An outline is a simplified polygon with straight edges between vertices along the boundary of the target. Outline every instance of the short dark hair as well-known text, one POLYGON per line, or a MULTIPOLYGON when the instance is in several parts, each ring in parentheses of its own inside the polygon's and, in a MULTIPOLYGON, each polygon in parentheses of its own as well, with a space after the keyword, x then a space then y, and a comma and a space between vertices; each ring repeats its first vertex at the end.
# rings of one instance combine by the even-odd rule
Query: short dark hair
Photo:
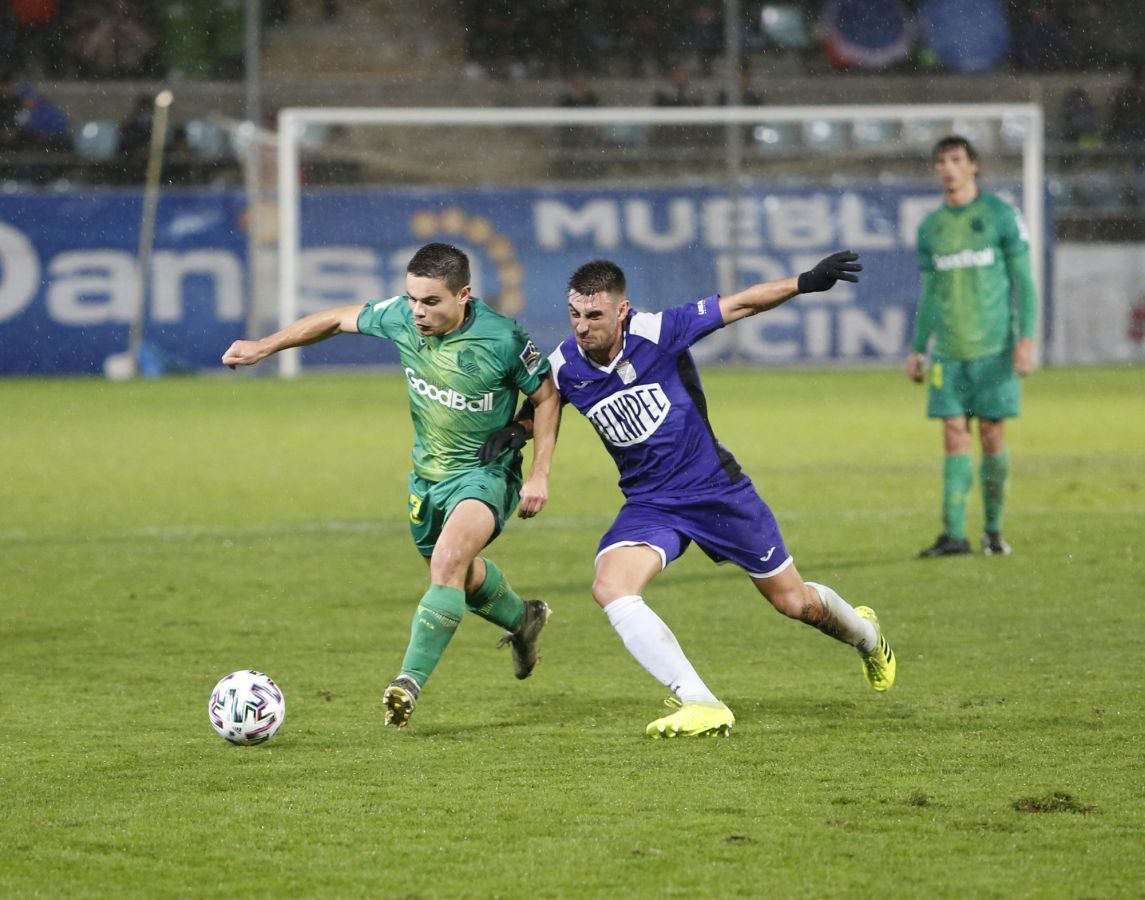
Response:
POLYGON ((934 146, 932 153, 932 158, 936 158, 941 153, 960 148, 964 150, 969 160, 976 163, 980 160, 977 151, 968 139, 959 135, 949 135, 939 140, 934 146))
POLYGON ((569 279, 568 287, 587 297, 599 292, 605 292, 623 294, 626 289, 626 281, 624 273, 618 265, 608 260, 594 260, 580 266, 569 279))
POLYGON ((443 280, 447 288, 454 293, 459 293, 463 287, 469 284, 471 279, 469 259, 465 253, 453 245, 442 243, 429 243, 420 248, 411 259, 407 267, 407 273, 417 276, 443 280))

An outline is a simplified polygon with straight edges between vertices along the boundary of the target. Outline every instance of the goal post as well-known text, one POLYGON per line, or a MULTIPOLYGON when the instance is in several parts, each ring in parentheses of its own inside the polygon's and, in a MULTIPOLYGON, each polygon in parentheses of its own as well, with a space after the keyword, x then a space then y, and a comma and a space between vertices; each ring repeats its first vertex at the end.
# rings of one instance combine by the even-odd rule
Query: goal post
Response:
MULTIPOLYGON (((767 140, 769 127, 805 128, 811 121, 841 124, 853 129, 865 123, 892 122, 905 128, 913 123, 934 123, 940 134, 967 130, 974 141, 974 123, 991 123, 1011 156, 1020 155, 1021 165, 1016 181, 1022 194, 1017 203, 1029 227, 1032 263, 1040 302, 1044 302, 1046 229, 1043 113, 1039 104, 984 103, 974 104, 849 105, 663 108, 641 107, 591 108, 524 107, 520 108, 409 108, 305 107, 287 108, 280 111, 277 154, 278 258, 278 323, 283 327, 298 317, 302 245, 302 143, 314 129, 356 128, 385 130, 406 129, 466 130, 466 136, 486 129, 511 138, 527 129, 701 127, 723 130, 725 142, 742 141, 743 129, 753 129, 760 140, 767 140)), ((734 213, 742 177, 740 154, 728 152, 723 175, 709 176, 709 183, 726 189, 734 213)), ((900 157, 914 164, 917 179, 928 173, 929 148, 920 143, 899 149, 900 157)), ((301 372, 301 354, 297 348, 280 354, 280 374, 288 378, 301 372)), ((821 177, 826 184, 832 177, 829 157, 823 158, 828 166, 821 177)), ((739 273, 733 258, 733 277, 739 273)), ((852 159, 862 151, 851 150, 852 159)))

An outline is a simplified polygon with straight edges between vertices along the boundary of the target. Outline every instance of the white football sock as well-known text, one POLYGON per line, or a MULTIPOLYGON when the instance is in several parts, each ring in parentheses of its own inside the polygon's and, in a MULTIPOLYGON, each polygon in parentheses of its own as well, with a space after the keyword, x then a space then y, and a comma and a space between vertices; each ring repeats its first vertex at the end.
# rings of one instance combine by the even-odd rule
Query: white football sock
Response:
POLYGON ((875 650, 878 638, 877 631, 872 623, 858 615, 852 606, 830 587, 812 582, 806 582, 819 593, 826 610, 826 617, 819 627, 821 631, 856 648, 860 653, 869 654, 875 650))
POLYGON ((672 690, 682 702, 720 702, 704 683, 688 660, 670 629, 650 607, 638 595, 626 595, 615 600, 604 607, 604 611, 629 652, 655 679, 672 690))

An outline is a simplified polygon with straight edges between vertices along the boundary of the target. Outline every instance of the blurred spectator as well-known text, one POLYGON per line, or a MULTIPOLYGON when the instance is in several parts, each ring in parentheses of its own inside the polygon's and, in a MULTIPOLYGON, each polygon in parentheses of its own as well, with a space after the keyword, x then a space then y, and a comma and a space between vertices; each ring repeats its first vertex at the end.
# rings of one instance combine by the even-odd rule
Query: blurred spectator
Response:
POLYGON ((18 43, 15 20, 10 8, 4 2, 0 2, 0 83, 8 80, 17 74, 15 62, 18 43))
MULTIPOLYGON (((755 106, 764 105, 764 98, 761 92, 757 91, 751 84, 750 74, 743 70, 738 77, 739 87, 739 103, 743 106, 755 106)), ((722 106, 729 105, 730 99, 726 88, 721 87, 717 93, 716 105, 722 106)))
POLYGON ((80 75, 95 78, 151 77, 157 75, 159 40, 153 22, 148 21, 139 7, 129 0, 87 0, 66 18, 68 59, 80 75))
POLYGON ((618 37, 615 43, 616 55, 626 63, 626 76, 634 78, 644 77, 650 74, 663 75, 667 70, 667 62, 661 48, 665 46, 667 29, 664 21, 667 17, 658 15, 646 10, 635 10, 617 31, 618 37))
POLYGON ((168 186, 187 186, 203 183, 205 179, 205 173, 201 172, 193 157, 192 151, 188 140, 186 127, 182 125, 174 125, 170 131, 168 140, 165 144, 161 177, 161 182, 168 186))
POLYGON ((356 152, 352 130, 343 125, 332 125, 325 134, 321 144, 321 153, 308 157, 304 163, 303 180, 307 185, 330 184, 357 184, 363 181, 363 163, 361 158, 356 152))
POLYGON ((470 78, 487 74, 495 77, 524 78, 537 63, 538 34, 543 29, 555 29, 552 16, 532 9, 523 9, 519 0, 465 0, 462 12, 469 58, 482 68, 468 68, 470 78))
POLYGON ((18 92, 21 108, 17 114, 18 132, 18 143, 23 149, 36 150, 68 151, 71 147, 71 127, 68 117, 61 108, 46 98, 30 85, 23 85, 18 92))
POLYGON ((692 91, 690 84, 690 78, 687 68, 682 65, 676 65, 672 70, 669 76, 669 84, 657 90, 653 100, 655 106, 664 107, 679 107, 700 106, 704 104, 701 97, 692 91))
MULTIPOLYGON (((918 29, 916 15, 900 0, 829 0, 823 6, 820 23, 826 57, 836 69, 886 70, 906 61, 915 45, 918 29)), ((990 34, 989 22, 974 18, 959 4, 950 0, 932 0, 922 6, 923 21, 932 25, 931 34, 925 43, 940 59, 945 53, 935 36, 961 50, 972 45, 983 30, 990 34)))
MULTIPOLYGON (((274 26, 288 23, 292 17, 293 7, 291 0, 263 0, 262 7, 262 16, 265 23, 274 26)), ((339 16, 339 5, 338 0, 322 0, 319 4, 323 21, 334 22, 339 16)))
POLYGON ((163 0, 161 7, 161 19, 163 31, 163 63, 170 78, 207 78, 210 72, 209 41, 207 11, 199 12, 196 5, 186 0, 163 0))
POLYGON ((0 150, 15 149, 19 146, 19 117, 22 110, 22 105, 18 95, 4 81, 0 80, 0 150))
POLYGON ((691 9, 687 26, 681 36, 681 47, 694 61, 704 77, 711 76, 716 57, 724 50, 724 30, 721 15, 715 4, 701 2, 691 9))
POLYGON ((1027 14, 1015 25, 1012 52, 1015 65, 1019 70, 1040 72, 1076 68, 1078 54, 1066 23, 1062 21, 1049 4, 1038 3, 1033 5, 1027 14))
POLYGON ((242 0, 217 0, 208 4, 191 0, 161 0, 161 11, 164 37, 163 59, 169 75, 174 78, 205 79, 209 78, 238 79, 243 75, 244 54, 245 14, 242 0))
POLYGON ((1145 63, 1138 61, 1131 68, 1129 81, 1116 91, 1111 100, 1109 131, 1110 140, 1115 143, 1125 144, 1145 145, 1145 63))
POLYGON ((261 8, 263 24, 272 27, 283 25, 289 22, 291 14, 291 3, 287 0, 262 0, 261 8))
MULTIPOLYGON (((691 90, 689 74, 686 67, 678 64, 672 70, 669 77, 669 85, 656 91, 654 98, 654 105, 660 107, 694 107, 703 105, 702 97, 691 90)), ((656 142, 663 145, 686 145, 694 143, 709 143, 713 138, 714 133, 711 128, 672 124, 657 126, 653 132, 656 142)))
MULTIPOLYGON (((764 105, 764 99, 761 93, 752 87, 749 72, 741 71, 738 78, 739 106, 759 106, 764 105)), ((716 105, 723 106, 731 105, 732 98, 729 97, 726 87, 720 87, 716 97, 716 105)), ((754 128, 752 125, 746 125, 741 128, 742 139, 750 144, 754 128)), ((718 134, 713 130, 712 135, 713 139, 718 138, 718 134)))
POLYGON ((595 107, 599 105, 599 99, 595 92, 590 89, 582 75, 574 75, 566 80, 565 87, 556 104, 561 107, 595 107))
MULTIPOLYGON (((216 0, 210 4, 212 11, 209 21, 210 35, 209 51, 211 58, 211 76, 218 79, 239 80, 243 78, 245 66, 245 13, 244 0, 216 0)), ((336 6, 330 9, 331 15, 337 14, 336 6)), ((329 4, 323 3, 324 16, 329 4)))
POLYGON ((1060 115, 1062 139, 1065 143, 1083 147, 1093 147, 1102 145, 1103 138, 1097 109, 1084 87, 1074 87, 1068 91, 1063 100, 1060 115))
POLYGON ((1106 34, 1108 27, 1106 21, 1107 14, 1101 0, 1083 0, 1072 5, 1069 15, 1070 32, 1074 40, 1080 68, 1091 71, 1115 67, 1117 54, 1113 49, 1113 43, 1106 34))
POLYGON ((1145 20, 1137 0, 1122 0, 1118 3, 1107 0, 1074 0, 1069 7, 1070 32, 1078 51, 1081 66, 1088 71, 1113 71, 1140 56, 1145 45, 1145 20))
MULTIPOLYGON (((152 131, 154 116, 154 95, 145 94, 138 96, 129 114, 119 124, 119 141, 113 180, 122 185, 140 185, 145 183, 150 160, 152 131)), ((214 166, 202 163, 196 159, 188 139, 186 126, 168 121, 160 170, 160 183, 169 186, 187 186, 206 183, 214 166)))
MULTIPOLYGON (((565 87, 557 101, 557 106, 566 108, 599 107, 599 98, 581 75, 572 75, 566 82, 565 87)), ((561 144, 569 147, 596 143, 602 138, 599 129, 582 126, 568 126, 560 129, 558 136, 561 144)))
POLYGON ((12 28, 12 38, 9 50, 13 54, 4 61, 13 72, 20 72, 35 77, 41 77, 47 73, 57 71, 57 61, 60 55, 58 43, 59 31, 57 0, 7 0, 9 15, 5 27, 12 28))
POLYGON ((142 183, 144 179, 149 151, 154 113, 154 97, 150 94, 139 94, 136 99, 129 113, 118 125, 119 137, 117 152, 119 181, 126 184, 142 183))

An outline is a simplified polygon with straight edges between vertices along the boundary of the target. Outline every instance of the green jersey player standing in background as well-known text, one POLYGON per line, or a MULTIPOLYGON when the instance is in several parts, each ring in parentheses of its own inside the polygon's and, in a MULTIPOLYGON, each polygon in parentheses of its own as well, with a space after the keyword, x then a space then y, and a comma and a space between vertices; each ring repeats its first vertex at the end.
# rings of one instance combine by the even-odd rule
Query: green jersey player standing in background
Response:
POLYGON ((951 136, 938 141, 933 152, 934 168, 944 190, 944 205, 925 218, 918 230, 917 250, 923 285, 915 323, 912 350, 906 361, 906 375, 916 382, 929 381, 928 417, 942 419, 945 453, 943 473, 943 533, 918 555, 926 558, 971 553, 966 528, 966 502, 974 481, 970 420, 977 417, 982 454, 979 475, 985 510, 983 553, 1004 556, 1012 551, 1001 535, 1010 457, 1005 445, 1005 420, 1020 415, 1020 379, 1033 369, 1038 300, 1030 262, 1028 237, 1019 213, 1007 201, 978 189, 978 153, 965 137, 951 136), (924 356, 933 337, 932 355, 928 372, 924 356))
POLYGON ((549 375, 549 364, 521 328, 471 295, 469 259, 452 245, 433 243, 418 249, 406 269, 406 294, 369 304, 340 306, 310 315, 259 341, 236 340, 221 358, 226 366, 252 365, 281 350, 310 344, 344 333, 358 333, 391 340, 399 351, 414 429, 413 470, 409 477, 408 520, 414 543, 429 566, 430 586, 419 601, 400 673, 384 692, 385 724, 405 727, 423 688, 467 610, 507 630, 501 643, 511 645, 516 678, 528 678, 537 662, 536 642, 550 612, 545 602, 520 598, 494 563, 477 555, 497 536, 516 507, 521 518, 534 517, 547 503, 549 474, 559 419, 559 399, 549 375), (521 392, 536 406, 533 461, 528 479, 522 481, 521 441, 509 427, 521 392), (478 452, 490 437, 498 437, 499 452, 479 461, 478 452))

